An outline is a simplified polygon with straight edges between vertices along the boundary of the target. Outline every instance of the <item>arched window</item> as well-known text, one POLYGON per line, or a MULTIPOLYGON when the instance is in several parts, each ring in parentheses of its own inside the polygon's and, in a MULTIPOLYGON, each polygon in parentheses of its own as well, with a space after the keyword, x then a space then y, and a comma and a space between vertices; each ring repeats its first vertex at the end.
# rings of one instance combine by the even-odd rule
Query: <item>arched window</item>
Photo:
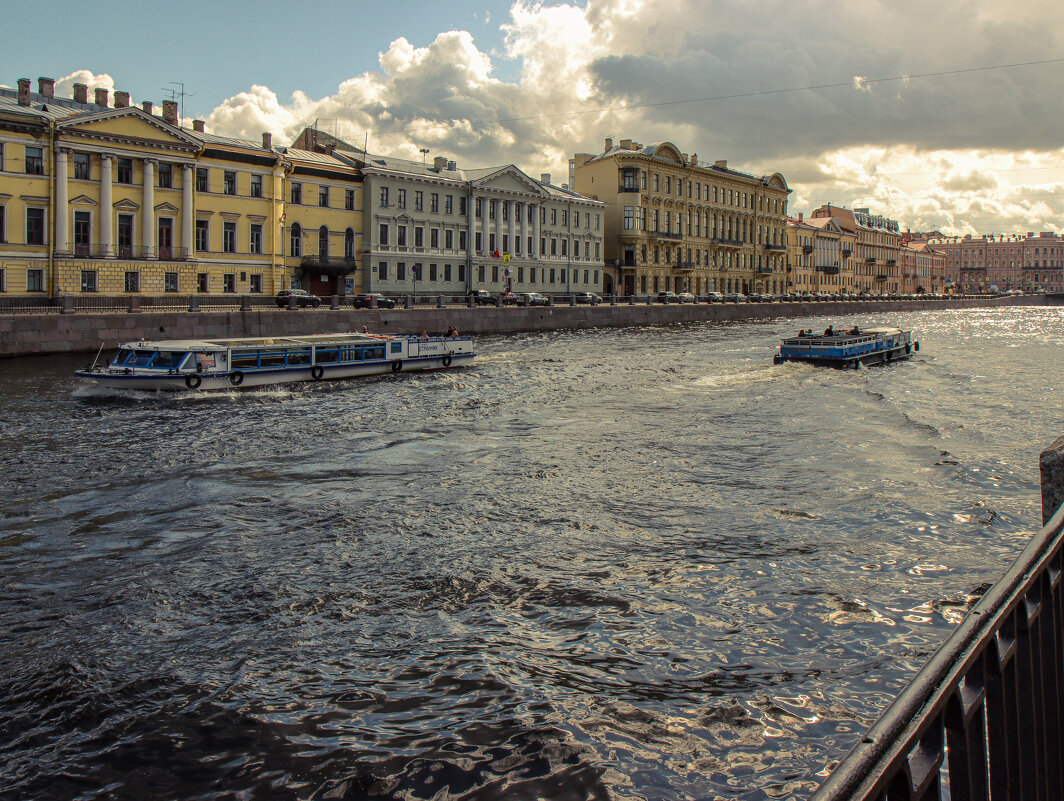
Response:
POLYGON ((355 255, 354 250, 355 238, 353 228, 347 228, 345 234, 344 257, 348 259, 353 259, 355 255))
POLYGON ((329 254, 329 232, 327 226, 321 226, 318 231, 319 243, 318 252, 319 258, 327 258, 329 254))
POLYGON ((298 223, 294 223, 290 229, 290 255, 294 257, 301 256, 302 231, 301 227, 298 223))

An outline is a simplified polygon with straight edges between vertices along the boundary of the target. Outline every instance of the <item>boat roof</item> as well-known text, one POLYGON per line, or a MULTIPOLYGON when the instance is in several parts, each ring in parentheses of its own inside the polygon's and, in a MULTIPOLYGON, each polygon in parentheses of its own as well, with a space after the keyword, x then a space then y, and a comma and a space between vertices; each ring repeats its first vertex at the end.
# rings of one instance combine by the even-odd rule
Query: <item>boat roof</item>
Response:
POLYGON ((240 338, 159 340, 147 341, 143 340, 123 343, 121 347, 145 350, 168 351, 202 351, 244 347, 287 346, 327 344, 372 344, 397 337, 389 335, 375 335, 351 332, 330 334, 240 338))

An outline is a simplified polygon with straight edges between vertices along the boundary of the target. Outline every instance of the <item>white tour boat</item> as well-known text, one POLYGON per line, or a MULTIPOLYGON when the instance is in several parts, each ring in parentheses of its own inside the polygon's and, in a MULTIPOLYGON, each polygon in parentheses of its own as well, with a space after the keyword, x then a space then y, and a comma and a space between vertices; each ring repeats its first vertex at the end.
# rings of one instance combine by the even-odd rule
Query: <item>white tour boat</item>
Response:
POLYGON ((77 376, 91 379, 108 388, 147 390, 197 390, 251 387, 293 382, 331 380, 394 372, 436 370, 472 364, 475 356, 471 337, 427 337, 357 333, 339 333, 319 335, 226 339, 140 341, 122 344, 117 355, 106 365, 93 364, 76 372, 77 376))

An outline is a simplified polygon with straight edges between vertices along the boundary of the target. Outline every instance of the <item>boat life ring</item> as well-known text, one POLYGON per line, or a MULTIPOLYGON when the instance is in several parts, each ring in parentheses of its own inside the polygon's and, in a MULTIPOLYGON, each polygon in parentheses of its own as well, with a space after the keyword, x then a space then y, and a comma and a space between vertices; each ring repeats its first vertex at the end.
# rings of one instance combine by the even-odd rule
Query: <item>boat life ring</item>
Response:
POLYGON ((193 390, 197 389, 202 384, 202 378, 197 374, 186 375, 185 382, 187 388, 193 390))
POLYGON ((397 373, 401 371, 403 364, 401 359, 397 359, 392 362, 391 368, 393 373, 397 373))
POLYGON ((240 386, 244 379, 243 373, 238 371, 233 371, 229 376, 229 380, 232 386, 240 386))
POLYGON ((320 365, 313 365, 310 372, 312 378, 317 381, 322 379, 324 374, 324 368, 320 365))
POLYGON ((445 367, 449 367, 452 362, 452 354, 448 353, 442 357, 442 365, 445 367))

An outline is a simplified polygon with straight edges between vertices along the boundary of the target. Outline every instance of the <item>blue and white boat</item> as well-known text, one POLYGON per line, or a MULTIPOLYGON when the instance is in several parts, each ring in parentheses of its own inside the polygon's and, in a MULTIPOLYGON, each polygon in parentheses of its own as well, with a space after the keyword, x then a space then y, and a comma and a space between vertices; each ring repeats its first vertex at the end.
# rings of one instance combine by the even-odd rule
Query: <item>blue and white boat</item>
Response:
POLYGON ((822 334, 802 333, 797 336, 783 339, 780 349, 773 359, 776 364, 792 361, 845 368, 855 368, 863 364, 886 363, 909 358, 913 352, 919 351, 919 342, 912 339, 912 332, 890 327, 863 329, 855 328, 847 331, 835 331, 830 328, 822 334))
POLYGON ((75 372, 77 376, 90 379, 105 387, 122 389, 178 391, 253 387, 293 382, 333 380, 388 373, 446 369, 473 364, 475 355, 471 337, 438 337, 339 333, 335 334, 259 338, 139 341, 122 344, 112 361, 101 365, 94 364, 75 372))

